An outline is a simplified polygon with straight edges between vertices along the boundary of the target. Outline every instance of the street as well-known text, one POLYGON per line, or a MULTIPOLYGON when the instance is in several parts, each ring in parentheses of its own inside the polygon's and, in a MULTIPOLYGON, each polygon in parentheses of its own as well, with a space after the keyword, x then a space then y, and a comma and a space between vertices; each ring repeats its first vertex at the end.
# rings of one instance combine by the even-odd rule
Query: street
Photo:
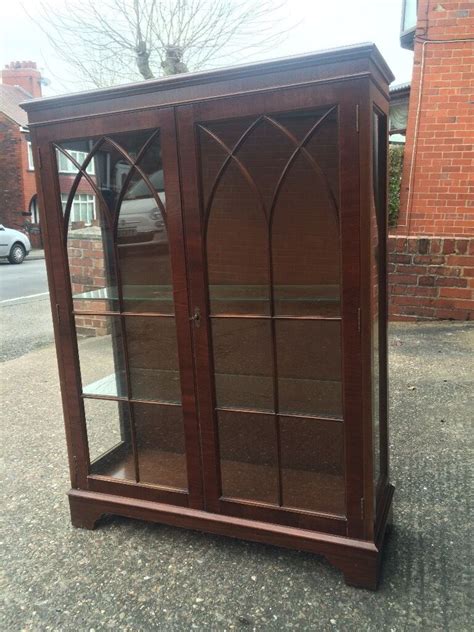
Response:
POLYGON ((12 265, 4 260, 0 261, 0 362, 14 359, 53 342, 53 333, 45 264, 45 260, 27 257, 22 265, 12 265))

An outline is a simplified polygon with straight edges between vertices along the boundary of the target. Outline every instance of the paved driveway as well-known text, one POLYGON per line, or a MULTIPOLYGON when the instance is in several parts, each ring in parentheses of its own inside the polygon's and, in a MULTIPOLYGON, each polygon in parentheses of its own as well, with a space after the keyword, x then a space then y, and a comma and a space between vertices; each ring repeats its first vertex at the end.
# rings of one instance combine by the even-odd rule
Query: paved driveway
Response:
POLYGON ((0 259, 0 363, 23 355, 35 349, 51 344, 53 340, 53 330, 45 264, 44 258, 29 258, 38 256, 33 253, 20 265, 12 265, 0 259))
POLYGON ((469 494, 472 487, 472 437, 474 330, 465 324, 440 323, 423 325, 400 324, 393 326, 390 342, 391 366, 391 439, 392 479, 396 486, 394 531, 387 548, 382 585, 378 593, 346 587, 338 570, 312 555, 119 518, 106 518, 94 533, 70 527, 66 497, 68 477, 54 350, 49 346, 2 364, 2 419, 0 441, 2 448, 3 533, 1 551, 3 565, 1 630, 115 631, 184 630, 270 630, 372 631, 450 630, 457 632, 472 629, 469 568, 471 544, 469 494))

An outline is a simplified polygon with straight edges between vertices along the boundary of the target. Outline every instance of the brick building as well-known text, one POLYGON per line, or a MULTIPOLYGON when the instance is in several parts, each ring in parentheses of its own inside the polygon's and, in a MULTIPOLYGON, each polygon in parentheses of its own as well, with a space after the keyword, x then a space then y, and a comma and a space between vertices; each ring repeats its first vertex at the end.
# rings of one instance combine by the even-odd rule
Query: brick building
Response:
POLYGON ((41 247, 41 235, 39 231, 39 223, 34 168, 28 131, 26 113, 19 107, 19 103, 41 95, 42 88, 41 74, 33 61, 9 63, 1 72, 0 95, 0 222, 11 228, 20 229, 25 226, 25 220, 30 221, 34 230, 30 236, 33 247, 41 247))
POLYGON ((417 12, 415 0, 405 0, 401 42, 404 47, 415 51, 409 106, 404 165, 401 187, 401 202, 398 222, 389 239, 390 267, 391 317, 395 319, 438 318, 469 320, 474 318, 474 5, 471 1, 448 0, 439 2, 433 0, 419 0, 417 12))

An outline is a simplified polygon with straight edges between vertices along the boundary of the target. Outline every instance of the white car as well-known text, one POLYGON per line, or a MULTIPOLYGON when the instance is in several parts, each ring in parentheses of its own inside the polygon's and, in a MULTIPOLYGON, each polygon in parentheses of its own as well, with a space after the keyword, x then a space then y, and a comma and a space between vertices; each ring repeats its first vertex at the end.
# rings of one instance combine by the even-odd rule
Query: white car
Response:
POLYGON ((0 224, 0 258, 7 258, 11 264, 20 264, 31 251, 31 245, 30 241, 26 235, 19 231, 8 228, 0 224))
MULTIPOLYGON (((128 191, 121 205, 117 233, 120 241, 124 246, 128 240, 132 244, 161 241, 167 241, 165 222, 161 212, 152 196, 148 187, 143 181, 139 179, 128 191)), ((163 170, 153 172, 149 179, 163 204, 166 204, 164 189, 163 170)))

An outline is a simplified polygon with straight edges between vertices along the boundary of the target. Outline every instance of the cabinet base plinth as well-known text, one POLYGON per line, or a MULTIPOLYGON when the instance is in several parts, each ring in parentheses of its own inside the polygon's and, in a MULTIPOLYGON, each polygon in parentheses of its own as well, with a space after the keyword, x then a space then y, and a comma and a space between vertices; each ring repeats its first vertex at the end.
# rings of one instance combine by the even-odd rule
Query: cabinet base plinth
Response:
POLYGON ((90 530, 94 530, 99 520, 103 515, 97 502, 89 502, 87 498, 74 494, 69 493, 69 500, 71 520, 71 524, 76 528, 80 528, 90 530))
MULTIPOLYGON (((231 537, 304 551, 323 556, 344 574, 345 582, 349 585, 374 590, 378 587, 380 573, 382 549, 386 526, 386 521, 379 526, 377 543, 324 533, 258 521, 233 517, 204 511, 114 495, 72 489, 69 493, 72 524, 77 528, 94 529, 101 516, 109 514, 139 519, 231 537)), ((394 488, 388 485, 384 516, 388 518, 394 488)))

